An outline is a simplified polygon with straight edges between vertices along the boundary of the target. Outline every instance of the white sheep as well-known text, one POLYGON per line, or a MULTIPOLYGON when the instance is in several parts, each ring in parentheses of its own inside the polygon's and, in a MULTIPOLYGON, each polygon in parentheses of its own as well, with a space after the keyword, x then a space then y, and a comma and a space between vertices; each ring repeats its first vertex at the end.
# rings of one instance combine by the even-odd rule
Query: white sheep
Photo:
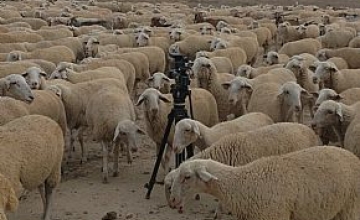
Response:
POLYGON ((119 156, 119 149, 120 145, 126 146, 128 163, 131 163, 133 159, 130 151, 137 151, 139 145, 138 140, 138 134, 146 134, 134 123, 135 119, 135 113, 133 104, 127 92, 117 88, 104 88, 92 96, 86 108, 86 115, 87 123, 91 132, 92 139, 97 142, 101 142, 103 155, 103 182, 108 184, 108 153, 110 148, 114 145, 114 163, 113 176, 118 176, 119 172, 118 160, 119 156))
POLYGON ((208 59, 215 57, 225 57, 229 59, 230 59, 233 68, 232 72, 236 72, 237 68, 242 65, 245 64, 246 64, 247 56, 244 50, 238 47, 233 47, 229 48, 216 50, 212 52, 200 51, 196 53, 196 58, 203 57, 210 58, 208 59))
POLYGON ((211 41, 213 37, 211 36, 197 36, 191 35, 183 40, 170 45, 169 51, 179 53, 187 57, 193 61, 196 57, 196 53, 199 51, 207 51, 209 50, 211 41))
POLYGON ((348 89, 343 91, 344 92, 338 93, 332 89, 323 89, 318 92, 317 97, 314 107, 315 112, 316 111, 322 102, 326 101, 327 100, 331 100, 338 101, 347 105, 351 105, 358 101, 360 101, 360 88, 352 88, 348 89))
POLYGON ((155 73, 150 77, 146 81, 150 88, 154 88, 158 90, 162 93, 165 94, 170 93, 170 86, 175 83, 174 80, 172 80, 163 73, 157 72, 159 73, 155 73))
MULTIPOLYGON (((217 105, 217 109, 219 113, 219 120, 224 121, 228 119, 227 116, 231 114, 232 105, 227 100, 228 94, 226 90, 222 88, 220 79, 219 79, 222 74, 218 73, 215 66, 212 61, 207 58, 203 57, 199 57, 194 61, 194 65, 192 67, 193 72, 197 81, 199 87, 207 90, 215 97, 217 105)), ((235 116, 239 116, 243 114, 239 108, 235 113, 235 116)))
MULTIPOLYGON (((1 168, 0 169, 1 176, 2 200, 1 211, 4 212, 6 209, 15 210, 17 206, 19 197, 24 189, 28 190, 39 189, 40 194, 43 202, 44 208, 42 220, 50 220, 51 216, 51 209, 53 201, 53 195, 55 187, 60 183, 61 175, 61 166, 64 148, 64 143, 63 134, 57 123, 47 117, 36 115, 30 115, 16 119, 0 127, 1 141, 0 150, 4 156, 0 159, 1 168), (9 196, 3 201, 5 195, 9 196)), ((6 220, 3 213, 1 215, 6 220)))
POLYGON ((45 88, 46 83, 45 83, 47 75, 43 69, 36 67, 29 67, 25 72, 21 74, 26 80, 27 84, 29 85, 31 89, 36 89, 36 90, 45 88))
POLYGON ((219 73, 229 73, 234 74, 234 69, 231 60, 227 57, 219 56, 217 57, 211 57, 210 59, 214 64, 216 68, 219 73))
POLYGON ((308 219, 313 217, 323 220, 338 216, 344 219, 356 220, 358 216, 357 212, 360 206, 359 196, 360 192, 357 186, 360 176, 360 172, 356 169, 360 168, 360 162, 354 154, 346 150, 330 146, 318 146, 278 156, 264 157, 244 166, 236 167, 229 166, 210 159, 200 159, 183 162, 179 167, 171 189, 170 202, 170 207, 178 209, 180 213, 184 211, 184 199, 191 193, 198 192, 207 193, 219 199, 221 203, 227 206, 238 219, 256 220, 271 216, 277 219, 286 219, 290 216, 297 216, 302 220, 308 219), (350 204, 346 206, 339 206, 339 204, 350 204), (347 173, 350 168, 352 175, 347 173), (297 204, 295 208, 292 204, 297 204), (339 161, 339 163, 332 162, 339 161))
MULTIPOLYGON (((147 133, 154 141, 157 147, 156 152, 158 152, 165 130, 168 118, 167 119, 167 115, 171 112, 173 99, 171 94, 162 94, 157 89, 149 88, 144 91, 140 96, 136 104, 138 106, 143 104, 144 110, 144 115, 146 126, 147 133)), ((193 118, 200 121, 206 125, 211 126, 215 125, 219 121, 218 112, 217 108, 216 101, 212 95, 207 91, 203 89, 192 89, 191 95, 193 110, 193 118)), ((166 173, 168 172, 169 162, 171 154, 171 148, 167 148, 167 152, 163 161, 162 165, 166 173)), ((174 127, 172 127, 167 142, 168 146, 172 146, 174 127)), ((189 101, 187 98, 186 103, 186 108, 189 109, 189 101)))
POLYGON ((347 64, 346 60, 340 57, 333 57, 326 60, 326 61, 334 63, 336 67, 340 70, 345 69, 349 69, 348 62, 347 64))
POLYGON ((211 127, 208 127, 200 122, 195 120, 189 119, 184 119, 176 124, 172 149, 177 153, 181 153, 185 147, 193 143, 201 150, 203 150, 210 146, 221 138, 234 133, 254 130, 267 125, 274 124, 271 118, 265 114, 256 112, 257 113, 252 113, 246 114, 235 119, 228 121, 222 122, 211 127))
POLYGON ((12 74, 0 79, 0 96, 8 96, 18 100, 21 100, 30 103, 34 100, 34 96, 29 86, 26 82, 26 81, 21 75, 17 74, 12 74))
POLYGON ((325 35, 318 37, 318 39, 321 43, 323 48, 341 48, 346 47, 350 44, 349 43, 354 36, 354 34, 349 31, 330 31, 329 33, 328 31, 325 35))
POLYGON ((280 68, 284 66, 283 64, 278 64, 262 67, 255 68, 250 66, 251 65, 244 64, 239 67, 236 73, 236 76, 239 76, 251 79, 255 78, 263 74, 264 74, 268 73, 271 69, 280 68))
POLYGON ((308 38, 316 38, 320 36, 320 30, 318 26, 313 24, 312 25, 304 26, 306 25, 301 25, 297 27, 296 28, 299 34, 301 39, 308 38))
POLYGON ((339 93, 347 89, 351 88, 360 87, 360 70, 356 69, 345 69, 339 70, 333 63, 325 61, 326 62, 319 62, 316 69, 315 74, 315 78, 313 79, 319 79, 323 84, 325 88, 329 88, 334 90, 339 93))
POLYGON ((140 33, 137 37, 136 42, 138 47, 152 46, 156 46, 159 47, 164 50, 164 53, 166 53, 169 51, 170 43, 168 39, 164 37, 151 37, 145 33, 140 33))
POLYGON ((286 54, 280 54, 274 51, 270 51, 265 55, 262 57, 265 58, 265 63, 268 65, 280 64, 284 64, 288 62, 289 58, 286 54))
POLYGON ((341 147, 344 147, 344 141, 345 133, 349 125, 356 115, 360 108, 360 102, 357 102, 352 105, 347 105, 331 100, 327 100, 322 102, 315 113, 314 117, 311 123, 311 125, 321 138, 323 129, 332 128, 336 135, 341 147))
POLYGON ((360 67, 360 63, 358 62, 360 55, 360 48, 356 48, 344 47, 346 48, 330 49, 323 49, 319 50, 316 54, 316 57, 321 61, 325 61, 328 59, 335 57, 339 57, 344 59, 347 63, 350 69, 359 69, 360 67))
MULTIPOLYGON (((212 159, 225 164, 233 166, 239 166, 244 165, 262 157, 266 157, 274 155, 279 155, 319 145, 318 138, 312 129, 305 125, 293 123, 277 123, 275 124, 256 129, 252 131, 247 131, 229 135, 216 142, 208 148, 196 154, 189 160, 196 159, 212 159)), ((165 193, 167 201, 169 202, 170 190, 177 170, 175 169, 166 176, 165 181, 165 193)))
POLYGON ((262 112, 269 115, 275 122, 282 122, 293 121, 294 112, 299 117, 301 117, 300 112, 303 106, 302 101, 313 97, 308 92, 295 82, 287 82, 282 85, 274 83, 265 83, 258 86, 253 90, 252 94, 247 107, 248 112, 262 112))
POLYGON ((310 38, 306 38, 306 39, 299 40, 297 41, 289 42, 283 45, 278 52, 280 54, 285 54, 291 57, 295 55, 298 55, 302 53, 307 53, 315 55, 322 47, 320 42, 318 40, 310 38))

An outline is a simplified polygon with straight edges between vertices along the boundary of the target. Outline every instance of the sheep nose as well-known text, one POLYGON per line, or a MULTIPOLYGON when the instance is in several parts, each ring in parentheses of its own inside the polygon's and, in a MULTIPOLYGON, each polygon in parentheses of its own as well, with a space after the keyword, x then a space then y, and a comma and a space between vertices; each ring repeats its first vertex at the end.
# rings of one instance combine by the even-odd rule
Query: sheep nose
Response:
POLYGON ((38 85, 38 83, 36 82, 34 82, 32 83, 33 87, 37 87, 38 85))

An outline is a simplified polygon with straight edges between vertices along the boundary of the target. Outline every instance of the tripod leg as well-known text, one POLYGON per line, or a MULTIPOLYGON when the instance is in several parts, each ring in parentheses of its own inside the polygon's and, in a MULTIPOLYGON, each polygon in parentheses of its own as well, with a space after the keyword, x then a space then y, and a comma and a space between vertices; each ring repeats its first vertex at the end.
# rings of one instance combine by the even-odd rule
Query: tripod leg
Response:
POLYGON ((162 140, 155 165, 153 169, 152 175, 148 184, 145 185, 146 188, 148 188, 148 191, 146 195, 146 199, 150 199, 150 195, 156 181, 156 177, 159 169, 160 164, 162 160, 169 134, 170 134, 170 130, 174 121, 174 111, 172 110, 168 117, 168 122, 167 126, 165 130, 164 136, 162 140))

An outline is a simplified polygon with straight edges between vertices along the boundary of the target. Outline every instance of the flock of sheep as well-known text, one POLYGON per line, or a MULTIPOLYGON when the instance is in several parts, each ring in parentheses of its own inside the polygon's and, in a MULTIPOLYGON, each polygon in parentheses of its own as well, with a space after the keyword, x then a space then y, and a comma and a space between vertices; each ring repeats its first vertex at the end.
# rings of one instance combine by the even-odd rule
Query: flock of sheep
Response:
MULTIPOLYGON (((358 9, 295 5, 286 7, 266 5, 246 7, 217 7, 199 5, 194 8, 178 3, 164 3, 160 4, 140 3, 133 4, 98 0, 85 1, 25 1, 0 2, 0 149, 0 219, 6 219, 5 213, 16 210, 24 191, 38 188, 44 205, 43 220, 50 220, 53 193, 69 160, 73 158, 74 142, 79 141, 81 148, 81 164, 88 161, 88 150, 85 135, 102 146, 102 182, 108 183, 110 170, 115 177, 119 175, 119 155, 122 150, 127 156, 127 163, 133 163, 133 155, 140 147, 140 136, 147 135, 156 143, 155 154, 159 149, 174 100, 169 90, 174 82, 167 74, 174 64, 169 52, 179 53, 193 60, 194 64, 188 73, 191 78, 191 94, 194 120, 184 119, 171 128, 162 165, 165 176, 159 176, 157 180, 165 182, 165 196, 170 207, 183 213, 186 197, 199 193, 211 194, 220 200, 215 217, 220 218, 223 212, 230 212, 239 219, 360 220, 360 102, 360 21, 356 21, 360 13, 358 9), (201 151, 170 172, 170 161, 175 154, 183 151, 191 143, 201 151), (138 124, 142 120, 146 126, 145 132, 138 124), (108 167, 112 157, 113 169, 108 167)), ((189 110, 191 105, 187 99, 186 105, 189 110)))

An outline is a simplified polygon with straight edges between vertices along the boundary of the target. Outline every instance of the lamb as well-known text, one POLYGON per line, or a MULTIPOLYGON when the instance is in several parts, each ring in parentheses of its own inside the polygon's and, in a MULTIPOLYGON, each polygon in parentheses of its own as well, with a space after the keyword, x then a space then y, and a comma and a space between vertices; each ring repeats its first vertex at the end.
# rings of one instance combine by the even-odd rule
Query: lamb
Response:
POLYGON ((322 49, 318 51, 316 55, 317 57, 320 61, 324 61, 333 57, 339 57, 344 59, 347 63, 350 69, 359 69, 360 67, 360 63, 358 62, 360 54, 360 48, 356 48, 344 47, 346 48, 332 49, 322 49))
POLYGON ((348 46, 350 41, 354 38, 354 34, 349 31, 330 31, 329 33, 328 31, 325 35, 318 37, 318 39, 321 43, 323 48, 341 48, 346 47, 348 46))
POLYGON ((328 128, 332 128, 334 131, 337 137, 341 147, 344 147, 344 141, 345 133, 349 125, 356 115, 360 108, 360 104, 358 101, 352 105, 347 105, 331 100, 327 100, 322 102, 315 113, 314 117, 311 123, 312 128, 313 128, 321 138, 322 134, 322 130, 328 128))
MULTIPOLYGON (((136 104, 136 106, 143 104, 144 108, 144 114, 146 126, 147 133, 154 141, 157 147, 156 152, 158 152, 165 131, 167 120, 167 115, 171 112, 173 99, 171 94, 162 94, 157 89, 149 88, 144 91, 140 96, 136 104)), ((203 89, 193 89, 191 94, 193 110, 193 114, 192 117, 206 125, 211 126, 215 125, 219 121, 218 112, 217 108, 216 101, 212 95, 207 91, 203 89), (208 111, 204 111, 205 108, 208 111)), ((165 155, 162 165, 166 173, 168 172, 169 162, 171 154, 171 149, 167 147, 167 151, 165 155)), ((172 142, 173 138, 174 128, 170 130, 169 138, 167 141, 168 146, 172 146, 172 142)), ((186 103, 187 109, 189 109, 189 102, 187 98, 186 103)))
POLYGON ((290 57, 303 53, 307 53, 315 55, 322 47, 320 42, 318 40, 310 38, 306 38, 308 39, 304 39, 292 42, 289 42, 283 45, 278 52, 280 54, 285 54, 289 56, 290 57))
POLYGON ((265 58, 265 63, 268 65, 280 64, 284 64, 288 62, 289 58, 286 54, 278 54, 278 53, 274 51, 270 51, 265 55, 262 57, 265 58))
POLYGON ((241 48, 245 51, 246 55, 246 63, 251 65, 255 63, 256 61, 257 56, 258 52, 258 44, 256 39, 255 38, 245 37, 237 37, 235 38, 231 38, 227 41, 219 38, 213 38, 211 42, 210 49, 210 50, 225 49, 234 47, 241 48))
POLYGON ((357 157, 351 152, 331 146, 318 146, 278 156, 266 157, 257 160, 245 166, 237 167, 228 166, 210 159, 205 160, 201 159, 193 160, 182 163, 179 167, 171 189, 170 202, 170 207, 177 208, 179 212, 183 212, 184 198, 195 191, 204 192, 216 197, 230 209, 238 219, 247 219, 251 220, 260 219, 272 216, 277 219, 286 219, 293 215, 298 216, 300 220, 314 217, 323 220, 338 216, 343 219, 355 220, 358 216, 357 210, 360 206, 358 196, 360 192, 356 184, 360 177, 359 171, 360 163, 357 157), (325 192, 319 198, 318 191, 325 192), (343 204, 350 204, 346 206, 338 206, 339 202, 343 204), (289 203, 299 205, 293 208, 289 203), (333 161, 339 161, 336 165, 333 161))
POLYGON ((272 118, 274 122, 289 122, 293 121, 293 116, 295 112, 298 117, 298 121, 300 120, 302 107, 302 100, 306 100, 313 97, 308 92, 295 82, 287 82, 282 85, 274 83, 265 83, 258 86, 253 90, 252 94, 247 107, 248 112, 262 112, 268 115, 272 118))
MULTIPOLYGON (((18 198, 21 194, 23 189, 30 190, 38 188, 44 205, 44 210, 42 219, 46 220, 50 220, 51 216, 52 196, 55 188, 60 183, 61 175, 61 168, 64 146, 63 134, 57 123, 47 117, 36 115, 32 115, 19 118, 0 127, 1 139, 1 149, 2 155, 6 155, 0 160, 1 166, 0 170, 2 187, 2 196, 8 195, 7 199, 3 201, 1 209, 3 212, 6 209, 15 210, 18 203, 18 198)), ((3 213, 0 215, 5 218, 3 213)))
POLYGON ((21 75, 17 74, 12 74, 0 79, 0 96, 8 96, 12 98, 30 103, 34 100, 34 96, 30 88, 26 82, 26 81, 21 75))
POLYGON ((127 153, 128 163, 131 163, 133 159, 130 151, 137 151, 139 145, 138 140, 138 134, 146 134, 134 123, 135 119, 135 113, 133 104, 127 92, 117 88, 104 88, 92 96, 86 108, 86 115, 87 123, 91 132, 94 141, 101 142, 103 155, 103 183, 108 183, 108 153, 113 144, 115 144, 114 153, 114 163, 113 176, 119 176, 119 170, 118 162, 119 154, 119 149, 120 145, 125 145, 127 148, 127 153))
POLYGON ((233 68, 232 72, 236 72, 237 68, 243 64, 245 64, 247 59, 247 56, 244 50, 240 48, 236 47, 232 47, 232 48, 221 49, 210 52, 200 51, 196 53, 196 58, 203 57, 207 58, 220 57, 225 57, 230 59, 232 64, 233 68))
MULTIPOLYGON (((126 92, 127 88, 125 82, 115 79, 98 79, 76 84, 69 86, 58 84, 49 86, 47 89, 54 91, 61 99, 64 105, 66 112, 67 125, 70 131, 77 129, 82 128, 87 125, 85 115, 87 105, 91 97, 101 89, 105 87, 110 88, 116 87, 126 92)), ((82 151, 82 155, 81 162, 86 162, 87 160, 86 149, 83 143, 82 130, 80 130, 80 134, 78 136, 82 151)), ((73 140, 71 140, 69 148, 73 150, 73 140)))
POLYGON ((236 76, 239 76, 251 79, 255 78, 263 74, 264 74, 268 73, 271 69, 280 68, 284 66, 283 64, 277 64, 269 66, 263 67, 254 68, 249 65, 245 64, 239 67, 236 73, 236 76))
POLYGON ((75 56, 72 50, 71 51, 68 47, 62 46, 55 46, 53 47, 41 49, 37 49, 32 52, 27 53, 27 52, 14 51, 9 53, 7 61, 13 61, 11 57, 12 57, 14 53, 18 53, 22 60, 23 59, 42 59, 47 60, 54 63, 56 65, 61 62, 75 62, 76 57, 75 56))
POLYGON ((334 90, 339 93, 347 89, 351 88, 360 87, 360 79, 359 70, 355 69, 345 69, 339 70, 333 63, 324 61, 326 62, 319 62, 316 69, 315 74, 315 79, 319 79, 324 85, 325 88, 329 88, 334 90))
MULTIPOLYGON (((215 97, 217 105, 217 109, 219 114, 219 121, 223 121, 227 120, 227 116, 231 114, 231 105, 226 99, 228 95, 226 90, 222 88, 219 78, 222 74, 218 74, 216 69, 212 61, 205 57, 201 57, 196 59, 193 66, 192 65, 192 70, 198 83, 199 88, 202 88, 208 90, 215 97)), ((243 114, 239 108, 239 111, 235 112, 235 117, 243 114)))
POLYGON ((199 51, 208 51, 210 47, 210 43, 213 37, 211 36, 193 36, 193 35, 188 37, 181 41, 175 43, 170 46, 169 51, 173 52, 177 52, 187 57, 191 60, 194 60, 196 57, 196 53, 199 51))
POLYGON ((210 128, 198 121, 190 119, 184 119, 180 121, 176 124, 172 149, 177 153, 181 153, 185 148, 187 146, 193 143, 195 143, 200 150, 204 150, 220 139, 224 137, 233 133, 248 131, 254 130, 267 125, 273 124, 272 119, 268 116, 262 113, 256 113, 250 113, 237 118, 233 120, 219 123, 210 128))

